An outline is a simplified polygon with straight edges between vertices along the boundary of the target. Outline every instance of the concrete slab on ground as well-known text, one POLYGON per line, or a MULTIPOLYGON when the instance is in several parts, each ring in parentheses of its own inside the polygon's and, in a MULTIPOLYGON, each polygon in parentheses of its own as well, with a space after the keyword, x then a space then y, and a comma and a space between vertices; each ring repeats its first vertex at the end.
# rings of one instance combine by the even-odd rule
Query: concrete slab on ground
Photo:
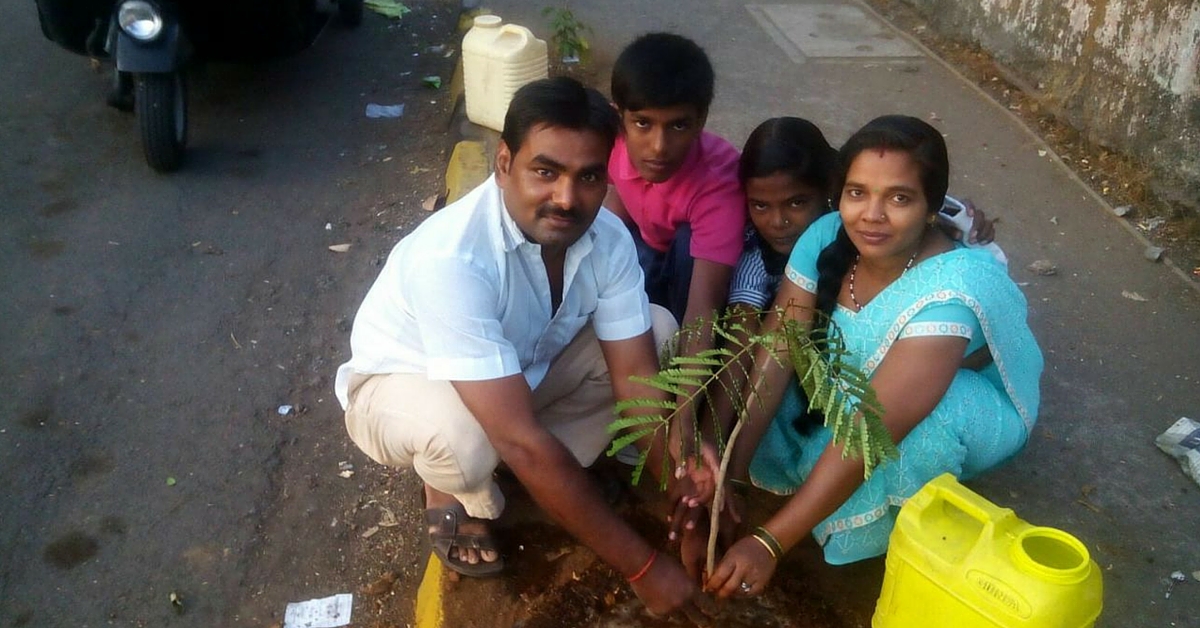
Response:
POLYGON ((811 5, 746 5, 749 11, 772 38, 794 62, 801 63, 814 58, 860 58, 873 57, 890 58, 921 57, 922 52, 886 23, 874 17, 859 6, 843 4, 815 4, 811 5))

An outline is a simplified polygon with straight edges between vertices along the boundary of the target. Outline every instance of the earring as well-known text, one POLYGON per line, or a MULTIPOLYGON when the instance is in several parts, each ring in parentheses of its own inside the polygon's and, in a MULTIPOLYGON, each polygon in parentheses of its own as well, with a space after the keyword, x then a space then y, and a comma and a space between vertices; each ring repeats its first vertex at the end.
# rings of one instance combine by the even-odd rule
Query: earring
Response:
POLYGON ((931 214, 927 219, 927 224, 932 225, 934 224, 937 218, 937 214, 931 214))

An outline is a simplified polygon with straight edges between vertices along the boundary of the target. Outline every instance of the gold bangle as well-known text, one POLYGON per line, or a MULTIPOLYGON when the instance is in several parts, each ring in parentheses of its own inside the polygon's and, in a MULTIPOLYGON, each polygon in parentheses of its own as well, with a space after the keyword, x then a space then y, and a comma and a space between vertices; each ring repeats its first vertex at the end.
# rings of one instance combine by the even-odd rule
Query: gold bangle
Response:
POLYGON ((768 552, 774 560, 778 561, 779 557, 775 554, 773 550, 766 540, 760 537, 756 534, 752 533, 750 536, 761 544, 768 552))
POLYGON ((752 532, 752 536, 762 544, 777 562, 784 553, 781 545, 775 537, 768 530, 761 526, 757 526, 752 532))

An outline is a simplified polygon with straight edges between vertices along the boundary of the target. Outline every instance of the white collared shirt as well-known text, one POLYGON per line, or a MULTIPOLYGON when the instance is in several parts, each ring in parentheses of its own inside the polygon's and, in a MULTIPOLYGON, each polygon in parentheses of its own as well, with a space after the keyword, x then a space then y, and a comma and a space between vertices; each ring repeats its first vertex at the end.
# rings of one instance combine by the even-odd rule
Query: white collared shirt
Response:
POLYGON ((506 209, 494 175, 461 199, 434 214, 395 246, 359 309, 351 333, 351 359, 339 368, 334 387, 344 409, 347 405, 350 374, 425 373, 432 380, 463 381, 495 379, 522 372, 532 389, 542 381, 551 362, 590 320, 599 339, 613 341, 635 337, 650 329, 649 307, 642 274, 628 230, 615 215, 603 208, 585 234, 566 251, 562 305, 551 315, 551 291, 539 245, 528 242, 506 209))

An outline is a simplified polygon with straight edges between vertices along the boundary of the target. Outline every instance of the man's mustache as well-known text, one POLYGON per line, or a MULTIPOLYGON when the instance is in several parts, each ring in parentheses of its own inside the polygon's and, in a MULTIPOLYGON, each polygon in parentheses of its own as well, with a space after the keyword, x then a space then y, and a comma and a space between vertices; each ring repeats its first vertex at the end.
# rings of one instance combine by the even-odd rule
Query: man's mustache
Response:
POLYGON ((567 208, 551 205, 543 205, 538 208, 537 213, 537 218, 545 218, 554 217, 578 223, 582 217, 582 211, 574 207, 567 208))

